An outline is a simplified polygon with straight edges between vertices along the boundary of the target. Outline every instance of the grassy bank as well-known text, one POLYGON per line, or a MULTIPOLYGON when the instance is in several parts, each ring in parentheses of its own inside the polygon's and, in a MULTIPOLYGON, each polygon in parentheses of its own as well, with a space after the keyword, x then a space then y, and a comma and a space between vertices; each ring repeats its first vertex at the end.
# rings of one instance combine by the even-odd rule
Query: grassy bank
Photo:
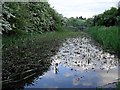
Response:
POLYGON ((120 39, 119 35, 118 28, 117 26, 109 27, 99 26, 95 26, 97 27, 91 27, 87 29, 87 31, 91 36, 92 37, 98 42, 101 44, 104 50, 109 50, 109 52, 114 53, 116 53, 119 57, 120 55, 120 39))
POLYGON ((34 34, 25 34, 20 36, 20 35, 15 37, 13 36, 9 37, 5 36, 4 35, 2 39, 3 39, 2 56, 2 63, 3 67, 2 69, 3 75, 2 73, 3 80, 8 80, 8 78, 14 80, 21 79, 25 77, 25 75, 24 74, 21 78, 21 74, 19 73, 23 73, 27 71, 27 70, 29 71, 35 68, 39 68, 40 70, 40 75, 44 73, 43 72, 47 71, 47 70, 50 65, 51 61, 48 59, 57 52, 62 41, 63 40, 70 37, 76 37, 81 35, 81 33, 79 32, 68 31, 66 30, 67 31, 50 32, 42 34, 32 33, 34 34), (20 77, 18 78, 16 78, 16 75, 18 75, 20 74, 20 77))
POLYGON ((30 43, 32 43, 36 41, 43 42, 54 40, 60 39, 61 40, 65 38, 73 37, 76 36, 80 35, 80 32, 76 32, 65 30, 63 31, 56 31, 44 33, 43 34, 35 33, 29 34, 31 33, 27 34, 23 34, 16 36, 3 36, 2 39, 2 46, 5 47, 11 47, 23 45, 29 42, 30 43))

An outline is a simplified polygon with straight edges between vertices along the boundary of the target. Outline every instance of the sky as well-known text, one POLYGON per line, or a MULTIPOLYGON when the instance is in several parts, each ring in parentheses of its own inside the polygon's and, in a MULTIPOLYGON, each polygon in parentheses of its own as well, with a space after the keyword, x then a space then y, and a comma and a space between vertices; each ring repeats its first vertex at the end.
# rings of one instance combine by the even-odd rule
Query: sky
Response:
POLYGON ((54 8, 57 12, 61 14, 65 17, 69 17, 67 18, 71 17, 82 16, 85 18, 88 18, 101 13, 105 11, 106 10, 110 9, 112 7, 117 7, 117 4, 119 0, 50 0, 48 1, 52 8, 53 6, 54 8))

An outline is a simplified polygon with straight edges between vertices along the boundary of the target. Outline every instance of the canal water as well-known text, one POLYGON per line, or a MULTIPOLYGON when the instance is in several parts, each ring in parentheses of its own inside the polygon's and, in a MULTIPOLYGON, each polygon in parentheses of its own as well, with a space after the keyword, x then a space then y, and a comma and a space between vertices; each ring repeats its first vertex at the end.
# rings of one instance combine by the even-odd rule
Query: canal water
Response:
POLYGON ((24 86, 24 88, 95 88, 99 86, 105 85, 109 83, 111 83, 118 79, 118 58, 114 55, 107 52, 105 52, 96 44, 90 39, 83 37, 79 37, 81 38, 70 38, 68 39, 64 42, 63 43, 59 49, 59 50, 56 55, 55 55, 50 58, 51 62, 51 64, 48 70, 49 71, 43 72, 43 74, 34 79, 32 83, 28 84, 26 83, 24 86))

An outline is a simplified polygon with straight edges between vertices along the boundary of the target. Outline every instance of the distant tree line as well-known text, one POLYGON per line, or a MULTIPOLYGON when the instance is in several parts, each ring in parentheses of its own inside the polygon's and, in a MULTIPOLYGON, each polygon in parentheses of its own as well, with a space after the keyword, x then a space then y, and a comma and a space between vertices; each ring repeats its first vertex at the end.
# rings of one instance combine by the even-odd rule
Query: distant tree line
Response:
POLYGON ((111 26, 120 25, 120 7, 117 8, 113 7, 111 9, 107 10, 101 14, 97 15, 96 15, 92 18, 88 18, 86 22, 87 22, 88 25, 93 26, 104 26, 108 27, 111 26))
POLYGON ((66 23, 66 27, 74 28, 75 29, 80 30, 84 29, 84 28, 86 25, 86 18, 83 18, 81 15, 80 17, 76 17, 76 18, 73 17, 67 18, 66 23))

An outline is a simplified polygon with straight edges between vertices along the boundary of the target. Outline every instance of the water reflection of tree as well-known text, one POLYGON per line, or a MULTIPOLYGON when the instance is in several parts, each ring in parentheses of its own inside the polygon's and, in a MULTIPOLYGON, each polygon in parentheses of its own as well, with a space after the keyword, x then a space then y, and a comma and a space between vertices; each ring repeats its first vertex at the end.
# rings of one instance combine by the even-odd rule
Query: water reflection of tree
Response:
POLYGON ((55 72, 57 75, 59 71, 58 67, 58 64, 56 62, 55 67, 55 72))
MULTIPOLYGON (((59 46, 58 42, 53 42, 52 45, 44 42, 45 43, 39 43, 41 42, 37 43, 36 43, 33 45, 30 43, 24 46, 20 46, 19 48, 14 47, 12 48, 3 48, 2 58, 3 64, 2 72, 3 89, 6 88, 11 88, 12 90, 16 89, 20 89, 24 88, 25 84, 32 84, 35 78, 42 75, 44 72, 48 71, 49 68, 51 64, 51 60, 49 59, 56 51, 57 53, 57 48, 59 48, 59 46), (54 53, 51 52, 51 50, 53 51, 54 49, 54 53)), ((57 72, 57 69, 56 70, 57 72)))
MULTIPOLYGON (((50 61, 47 61, 47 64, 46 62, 42 62, 42 65, 40 65, 36 67, 33 67, 36 69, 32 69, 31 72, 27 72, 22 74, 21 72, 21 74, 13 73, 17 75, 11 78, 12 79, 9 83, 9 81, 4 83, 3 85, 3 89, 4 89, 8 88, 13 90, 16 89, 24 89, 24 86, 27 85, 32 85, 33 84, 34 86, 34 79, 42 75, 43 75, 44 72, 48 71, 50 65, 50 61), (28 77, 29 76, 31 77, 28 77)), ((40 61, 39 63, 41 63, 40 61)))
POLYGON ((74 39, 74 38, 72 39, 67 39, 67 40, 62 46, 59 50, 58 54, 52 59, 57 60, 57 59, 62 61, 61 62, 65 65, 63 66, 68 67, 82 71, 87 70, 94 70, 95 72, 95 69, 99 69, 104 70, 108 73, 113 67, 117 67, 117 57, 114 56, 114 55, 107 52, 102 52, 104 51, 95 45, 90 43, 93 41, 86 38, 78 38, 74 39))

